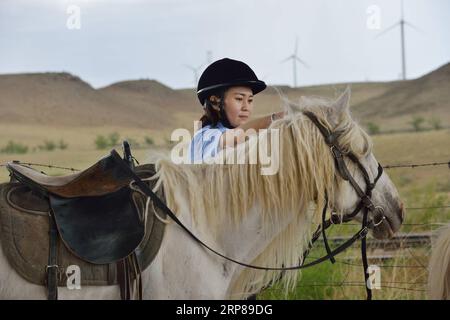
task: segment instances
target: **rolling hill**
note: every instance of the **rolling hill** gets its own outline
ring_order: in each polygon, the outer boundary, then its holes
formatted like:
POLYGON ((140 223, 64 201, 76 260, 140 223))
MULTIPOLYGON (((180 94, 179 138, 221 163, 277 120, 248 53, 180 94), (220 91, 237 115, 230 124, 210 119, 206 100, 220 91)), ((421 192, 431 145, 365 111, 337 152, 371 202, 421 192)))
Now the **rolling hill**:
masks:
MULTIPOLYGON (((34 74, 10 74, 0 75, 0 123, 16 124, 28 124, 49 126, 56 125, 80 127, 114 126, 140 128, 151 128, 155 130, 170 131, 177 127, 192 128, 192 121, 201 117, 201 108, 198 104, 194 89, 172 89, 154 80, 134 80, 118 82, 103 88, 95 89, 78 77, 67 73, 36 73, 34 74)), ((443 125, 450 125, 450 62, 432 72, 414 80, 387 82, 351 83, 352 91, 351 105, 354 116, 362 123, 375 122, 383 129, 406 128, 412 116, 422 116, 427 119, 438 117, 443 125)), ((283 86, 270 86, 255 98, 255 116, 278 110, 281 103, 278 91, 294 102, 303 95, 318 95, 330 97, 336 97, 348 83, 294 88, 283 86)))

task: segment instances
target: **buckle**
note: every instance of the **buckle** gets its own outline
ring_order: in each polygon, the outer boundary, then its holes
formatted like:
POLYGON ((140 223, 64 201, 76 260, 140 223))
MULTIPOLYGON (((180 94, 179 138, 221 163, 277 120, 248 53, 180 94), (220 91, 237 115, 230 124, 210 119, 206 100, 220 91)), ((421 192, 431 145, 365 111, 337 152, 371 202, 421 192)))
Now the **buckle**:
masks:
POLYGON ((56 276, 58 280, 59 278, 59 281, 62 281, 63 273, 60 269, 58 265, 47 265, 46 268, 46 274, 50 273, 49 272, 49 269, 56 268, 56 276))
POLYGON ((59 266, 57 265, 47 265, 46 268, 46 272, 48 272, 48 269, 52 268, 56 268, 58 272, 59 270, 59 266))
POLYGON ((341 158, 343 157, 343 153, 341 151, 337 146, 333 144, 333 145, 330 146, 330 149, 332 153, 334 158, 341 158))
POLYGON ((367 226, 366 226, 360 230, 357 235, 358 235, 358 238, 361 239, 367 236, 369 230, 367 226))
MULTIPOLYGON (((66 273, 62 272, 58 265, 47 265, 46 268, 46 274, 48 274, 50 269, 56 268, 56 277, 57 281, 62 282, 63 276, 66 273)), ((47 276, 45 280, 45 281, 47 285, 47 276)))

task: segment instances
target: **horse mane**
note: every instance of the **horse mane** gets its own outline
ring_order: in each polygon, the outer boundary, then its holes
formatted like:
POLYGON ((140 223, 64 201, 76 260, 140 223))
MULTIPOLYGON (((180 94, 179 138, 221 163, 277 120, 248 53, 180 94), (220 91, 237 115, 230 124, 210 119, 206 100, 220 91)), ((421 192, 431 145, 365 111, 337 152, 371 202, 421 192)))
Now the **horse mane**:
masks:
MULTIPOLYGON (((176 165, 169 160, 160 158, 155 165, 158 171, 158 185, 163 185, 165 192, 167 205, 176 213, 183 204, 177 202, 177 194, 183 193, 189 201, 189 209, 192 214, 193 223, 199 228, 207 226, 208 232, 214 236, 219 230, 225 218, 237 225, 256 203, 263 222, 273 224, 291 214, 292 220, 284 231, 275 236, 267 247, 252 261, 247 261, 253 265, 276 267, 299 265, 302 261, 302 254, 310 242, 312 233, 321 220, 321 212, 325 202, 325 189, 331 203, 335 203, 334 194, 339 185, 336 181, 334 160, 318 129, 301 111, 306 110, 313 112, 326 128, 339 130, 341 134, 339 142, 344 150, 351 150, 356 154, 367 154, 371 149, 371 140, 348 115, 335 128, 328 122, 327 117, 333 107, 330 99, 314 98, 302 98, 298 104, 284 100, 284 109, 288 112, 284 118, 274 121, 268 129, 279 129, 280 145, 280 162, 279 171, 273 175, 261 175, 261 164, 233 164, 211 165, 206 164, 190 165, 176 165)), ((230 298, 244 298, 253 293, 258 292, 280 278, 281 271, 264 271, 244 268, 234 280, 229 294, 230 298)), ((218 154, 228 159, 235 154, 247 157, 252 150, 262 145, 270 149, 270 139, 265 139, 271 134, 269 130, 254 138, 218 154)), ((287 293, 297 283, 298 271, 282 272, 287 293)))
POLYGON ((433 245, 432 254, 429 263, 428 291, 430 299, 437 300, 450 300, 450 223, 448 225, 438 229, 437 233, 439 236, 433 245))

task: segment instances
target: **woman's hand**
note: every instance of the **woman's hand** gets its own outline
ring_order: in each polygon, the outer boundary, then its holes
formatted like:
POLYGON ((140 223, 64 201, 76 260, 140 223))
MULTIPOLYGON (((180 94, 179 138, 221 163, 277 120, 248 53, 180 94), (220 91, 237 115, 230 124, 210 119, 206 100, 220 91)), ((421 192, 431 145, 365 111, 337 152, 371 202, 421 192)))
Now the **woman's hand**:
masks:
POLYGON ((280 112, 270 114, 272 115, 265 116, 251 120, 233 129, 226 130, 221 136, 219 144, 220 148, 232 147, 236 145, 245 141, 246 133, 245 131, 248 129, 255 129, 256 131, 260 129, 264 129, 268 128, 273 121, 283 118, 286 112, 282 111, 280 112))

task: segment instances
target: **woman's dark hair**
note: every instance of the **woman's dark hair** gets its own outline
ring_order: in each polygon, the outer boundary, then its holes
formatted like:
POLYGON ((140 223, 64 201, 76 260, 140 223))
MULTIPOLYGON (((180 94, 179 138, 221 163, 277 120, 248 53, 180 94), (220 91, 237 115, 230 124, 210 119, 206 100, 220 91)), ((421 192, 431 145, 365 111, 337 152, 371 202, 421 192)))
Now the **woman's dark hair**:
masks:
POLYGON ((205 100, 203 108, 204 108, 204 115, 199 119, 202 123, 202 127, 209 125, 215 128, 220 121, 225 127, 232 128, 232 127, 225 113, 224 104, 225 94, 228 88, 223 88, 219 90, 211 93, 210 93, 205 100), (213 96, 217 97, 219 101, 218 105, 210 99, 213 96))

